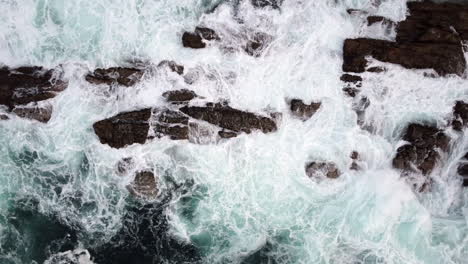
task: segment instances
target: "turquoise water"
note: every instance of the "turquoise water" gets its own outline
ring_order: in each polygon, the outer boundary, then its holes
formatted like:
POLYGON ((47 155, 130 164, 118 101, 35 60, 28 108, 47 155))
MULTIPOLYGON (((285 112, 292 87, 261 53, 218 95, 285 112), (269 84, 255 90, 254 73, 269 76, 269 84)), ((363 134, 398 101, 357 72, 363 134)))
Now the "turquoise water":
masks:
POLYGON ((70 87, 51 101, 54 108, 52 119, 46 124, 15 118, 0 122, 0 263, 66 263, 67 258, 79 263, 317 263, 331 264, 465 263, 468 258, 468 196, 455 172, 458 159, 465 153, 468 143, 465 136, 452 135, 454 144, 446 159, 434 172, 434 187, 431 193, 416 194, 391 166, 391 159, 400 143, 400 133, 408 122, 423 121, 444 125, 449 118, 454 100, 468 99, 467 81, 459 77, 429 78, 422 73, 388 64, 389 71, 379 74, 365 73, 362 93, 372 101, 363 122, 374 129, 363 130, 357 124, 351 101, 340 90, 343 39, 360 36, 392 39, 395 35, 377 26, 366 28, 364 20, 346 14, 346 8, 359 8, 400 21, 406 17, 406 1, 328 0, 309 1, 285 0, 280 10, 253 8, 248 1, 225 1, 211 12, 221 1, 184 0, 172 1, 159 0, 105 1, 1 0, 0 62, 11 67, 22 65, 62 66, 70 87), (164 90, 190 88, 209 101, 228 100, 233 107, 259 113, 282 112, 283 116, 277 132, 269 134, 254 133, 219 143, 197 144, 159 139, 117 150, 100 144, 92 129, 93 123, 125 110, 161 105, 164 90), (87 83, 83 76, 93 68, 120 65, 128 61, 143 61, 156 64, 165 59, 175 60, 186 67, 186 74, 200 77, 190 86, 179 75, 157 70, 134 87, 108 90, 87 83), (138 168, 151 168, 159 178, 161 194, 156 202, 135 201, 126 188, 134 176, 116 174, 117 161, 132 156, 138 168), (181 34, 199 24, 211 27, 225 36, 221 44, 201 50, 182 48, 181 34), (305 176, 304 163, 314 159, 334 161, 343 173, 338 180, 317 182, 305 176), (273 42, 261 57, 255 58, 247 55, 237 47, 245 37, 258 30, 273 36, 273 42), (310 120, 303 122, 290 116, 285 98, 322 101, 322 107, 310 120), (351 171, 349 154, 355 150, 360 152, 362 171, 351 171), (88 252, 78 259, 77 252, 88 252))

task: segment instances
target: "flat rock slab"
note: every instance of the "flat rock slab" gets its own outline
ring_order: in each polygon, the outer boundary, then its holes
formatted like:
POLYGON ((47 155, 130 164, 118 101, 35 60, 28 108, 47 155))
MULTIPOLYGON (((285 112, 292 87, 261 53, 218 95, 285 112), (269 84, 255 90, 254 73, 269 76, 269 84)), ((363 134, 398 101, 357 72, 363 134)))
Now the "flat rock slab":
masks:
POLYGON ((109 85, 116 84, 122 85, 127 87, 132 86, 138 82, 143 76, 144 70, 137 68, 112 67, 111 67, 106 69, 100 68, 97 69, 93 72, 86 75, 85 79, 90 83, 98 85, 103 84, 109 85))
POLYGON ((399 43, 382 40, 363 38, 349 39, 345 40, 343 51, 344 55, 343 67, 343 71, 359 73, 366 71, 367 61, 366 56, 371 56, 379 61, 397 64, 409 69, 434 69, 439 75, 453 74, 462 75, 466 67, 466 63, 461 45, 434 43, 399 43))
POLYGON ((43 101, 55 97, 58 93, 62 91, 67 87, 67 83, 54 76, 54 70, 47 70, 41 67, 23 67, 11 69, 4 67, 0 69, 0 104, 6 106, 11 110, 16 106, 30 104, 28 103, 43 101))

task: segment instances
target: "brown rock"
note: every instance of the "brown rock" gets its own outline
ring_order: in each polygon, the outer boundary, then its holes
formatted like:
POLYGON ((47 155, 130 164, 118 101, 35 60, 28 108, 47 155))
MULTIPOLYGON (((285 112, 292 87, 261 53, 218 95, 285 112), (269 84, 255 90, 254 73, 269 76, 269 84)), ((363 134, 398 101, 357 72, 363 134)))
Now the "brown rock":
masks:
POLYGON ((442 131, 435 127, 416 124, 410 124, 407 128, 403 138, 410 143, 398 148, 397 153, 393 161, 393 166, 404 171, 415 171, 415 169, 419 170, 425 175, 430 174, 437 162, 440 156, 437 150, 448 151, 448 146, 450 139, 442 131))
POLYGON ((43 123, 47 123, 50 119, 52 114, 52 106, 47 106, 49 107, 16 107, 11 111, 14 113, 18 116, 23 118, 32 119, 36 120, 43 123))
POLYGON ((300 118, 305 121, 313 116, 321 106, 321 102, 313 103, 315 102, 313 102, 309 104, 304 104, 302 100, 296 99, 292 99, 290 102, 290 109, 294 115, 300 118))
POLYGON ((11 110, 18 105, 23 105, 35 102, 43 101, 55 97, 58 93, 62 91, 67 87, 67 83, 54 77, 54 70, 47 70, 41 67, 23 67, 11 69, 4 67, 0 69, 0 105, 5 105, 11 110))
POLYGON ((367 18, 368 26, 370 26, 376 23, 381 23, 385 25, 395 25, 395 22, 387 18, 380 16, 368 16, 367 18))
POLYGON ((257 115, 253 113, 241 111, 219 103, 214 104, 208 104, 202 107, 196 106, 185 106, 180 109, 180 111, 195 119, 199 119, 228 130, 235 132, 241 132, 250 133, 255 130, 260 130, 264 133, 268 133, 276 131, 277 127, 275 121, 270 118, 257 115))
POLYGON ((155 116, 156 122, 154 125, 154 130, 158 138, 166 136, 173 140, 180 140, 189 139, 189 131, 188 124, 189 118, 182 113, 178 111, 174 111, 166 109, 161 110, 155 110, 155 116))
POLYGON ((92 73, 88 74, 85 78, 88 82, 98 85, 100 84, 104 84, 108 85, 117 84, 129 87, 132 86, 139 81, 143 77, 144 71, 140 69, 134 68, 111 67, 106 69, 97 69, 92 73))
POLYGON ((321 162, 315 161, 306 165, 306 168, 305 168, 307 176, 311 178, 321 178, 326 177, 331 179, 335 179, 339 177, 341 173, 334 163, 330 162, 321 162))
POLYGON ((147 108, 141 110, 121 113, 113 117, 97 122, 93 126, 94 130, 99 139, 102 144, 107 144, 114 148, 121 148, 136 143, 141 144, 145 143, 148 135, 149 127, 149 123, 148 121, 151 115, 151 108, 147 108))
POLYGON ((222 138, 232 138, 237 136, 237 133, 223 130, 222 130, 218 132, 218 135, 222 138))
POLYGON ((149 199, 154 199, 156 198, 158 194, 157 183, 155 176, 152 171, 143 171, 136 173, 135 178, 132 184, 127 187, 130 192, 131 193, 136 196, 140 198, 149 199))
POLYGON ((460 45, 433 43, 403 43, 403 44, 382 40, 360 38, 356 39, 349 39, 345 40, 344 49, 344 54, 343 71, 352 72, 364 72, 367 64, 366 56, 371 56, 379 61, 397 64, 410 69, 433 69, 441 75, 452 74, 462 75, 465 69, 466 64, 461 46, 460 45))
POLYGON ((188 102, 197 97, 196 93, 190 90, 186 89, 181 89, 179 90, 175 90, 166 92, 161 95, 169 102, 174 103, 181 103, 188 102))
POLYGON ((182 42, 184 47, 188 47, 196 49, 205 48, 206 46, 205 40, 206 41, 211 41, 218 40, 220 39, 216 32, 213 30, 209 28, 203 27, 196 27, 194 32, 184 32, 183 36, 182 37, 182 42))

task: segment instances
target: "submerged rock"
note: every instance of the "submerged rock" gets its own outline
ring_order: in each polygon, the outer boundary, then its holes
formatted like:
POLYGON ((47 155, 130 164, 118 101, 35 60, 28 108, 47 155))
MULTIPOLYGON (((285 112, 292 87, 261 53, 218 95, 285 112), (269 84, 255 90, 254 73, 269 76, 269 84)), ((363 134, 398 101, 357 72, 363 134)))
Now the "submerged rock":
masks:
POLYGON ((321 106, 321 102, 312 102, 309 104, 304 104, 303 100, 297 99, 292 99, 290 102, 290 109, 293 114, 298 117, 305 121, 306 120, 310 119, 318 110, 321 106))
POLYGON ((40 122, 47 123, 50 119, 52 115, 52 106, 48 106, 46 107, 16 107, 11 111, 14 113, 18 116, 24 118, 32 119, 36 120, 40 122))
POLYGON ((359 88, 362 87, 362 77, 357 75, 345 74, 343 74, 339 79, 345 83, 343 90, 344 92, 351 97, 355 97, 359 92, 359 88))
POLYGON ((170 69, 172 71, 180 75, 183 75, 184 71, 184 66, 182 65, 177 64, 176 62, 167 60, 162 60, 158 65, 158 67, 166 67, 170 69))
POLYGON ((5 105, 11 110, 16 106, 21 105, 25 105, 30 103, 42 101, 53 98, 67 87, 67 83, 59 79, 55 71, 53 70, 47 70, 41 67, 23 67, 11 69, 6 67, 0 68, 0 105, 5 105))
POLYGON ((463 163, 465 164, 460 164, 458 168, 457 169, 458 174, 462 177, 463 181, 462 182, 463 187, 468 187, 468 163, 463 163))
POLYGON ((360 168, 359 164, 358 166, 358 162, 360 158, 360 157, 359 153, 357 151, 353 151, 350 156, 350 157, 352 161, 350 168, 352 170, 359 170, 360 168))
POLYGON ((258 8, 271 7, 275 9, 278 9, 282 2, 282 0, 251 0, 251 2, 253 6, 258 8))
POLYGON ((258 32, 253 35, 252 39, 248 40, 248 41, 244 49, 248 55, 256 57, 261 55, 261 54, 265 49, 268 44, 272 41, 272 37, 269 35, 264 33, 258 32))
POLYGON ((430 174, 440 158, 438 151, 448 151, 449 143, 450 140, 448 136, 444 134, 442 130, 432 126, 421 125, 417 124, 410 124, 407 128, 404 134, 403 139, 409 143, 398 148, 397 153, 393 161, 393 166, 398 169, 409 172, 416 172, 420 171, 422 174, 426 175, 430 174))
POLYGON ((149 199, 154 199, 156 198, 158 194, 157 183, 155 176, 152 171, 141 171, 137 173, 136 174, 134 180, 132 184, 128 186, 128 190, 135 196, 140 198, 149 199))
POLYGON ((314 161, 307 164, 305 169, 306 173, 307 176, 311 178, 318 178, 318 179, 326 177, 326 178, 335 179, 339 177, 341 173, 337 167, 333 162, 314 161))
POLYGON ((182 43, 184 47, 187 47, 196 49, 205 48, 206 46, 206 42, 204 41, 211 41, 218 40, 220 39, 216 32, 212 29, 204 27, 196 27, 194 32, 184 32, 183 36, 182 37, 182 43))
POLYGON ((114 67, 109 68, 105 69, 100 68, 95 70, 93 73, 89 73, 85 78, 88 82, 96 85, 103 84, 109 85, 116 84, 122 85, 127 87, 132 86, 138 82, 143 76, 144 72, 142 69, 134 68, 114 67))
POLYGON ((440 43, 399 43, 382 40, 362 38, 350 39, 345 40, 343 51, 344 53, 343 71, 360 73, 366 71, 367 61, 366 56, 371 56, 379 61, 397 64, 410 69, 434 69, 439 75, 453 74, 462 75, 466 67, 466 63, 461 45, 456 45, 440 43))
POLYGON ((162 94, 162 95, 168 102, 175 103, 183 103, 188 102, 197 97, 197 94, 191 90, 185 89, 182 89, 178 90, 168 91, 162 94))
POLYGON ((456 101, 456 103, 453 109, 453 113, 454 117, 452 123, 453 130, 454 129, 460 131, 468 124, 468 104, 462 101, 456 101))
POLYGON ((135 168, 135 163, 134 159, 130 157, 126 157, 126 158, 121 159, 117 164, 116 166, 118 174, 122 175, 127 174, 127 173, 135 168))
POLYGON ((93 127, 96 134, 99 138, 101 143, 106 144, 114 148, 121 148, 136 143, 142 144, 145 143, 148 136, 149 127, 149 123, 148 121, 151 115, 151 108, 147 108, 141 110, 121 113, 115 116, 95 123, 93 127))

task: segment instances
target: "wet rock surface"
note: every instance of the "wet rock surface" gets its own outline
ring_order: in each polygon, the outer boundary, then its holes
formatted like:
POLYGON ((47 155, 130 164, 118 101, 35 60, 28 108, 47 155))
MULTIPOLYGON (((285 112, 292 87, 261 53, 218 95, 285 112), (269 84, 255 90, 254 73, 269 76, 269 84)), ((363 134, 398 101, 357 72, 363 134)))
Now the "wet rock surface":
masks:
POLYGON ((367 22, 368 26, 370 26, 377 23, 381 23, 387 25, 396 25, 394 24, 396 23, 391 20, 381 16, 368 16, 367 18, 367 22))
POLYGON ((23 67, 11 69, 4 67, 0 69, 0 105, 6 105, 10 110, 19 105, 24 105, 35 102, 38 102, 53 98, 67 87, 67 83, 59 79, 59 77, 54 70, 47 70, 41 67, 23 67))
POLYGON ((454 130, 461 131, 468 123, 468 104, 462 101, 456 101, 455 105, 453 109, 453 116, 452 126, 454 130))
POLYGON ((99 68, 93 72, 86 75, 85 79, 90 83, 98 85, 102 84, 109 85, 117 84, 129 87, 137 83, 143 76, 144 70, 136 68, 124 67, 113 67, 105 69, 99 68))
POLYGON ((258 8, 271 7, 276 9, 279 8, 282 2, 282 0, 251 0, 251 2, 253 6, 258 8))
POLYGON ((184 32, 183 36, 182 37, 182 43, 184 47, 190 47, 188 48, 198 49, 205 48, 206 46, 206 41, 211 41, 218 40, 220 39, 216 32, 212 29, 205 27, 196 27, 194 31, 195 32, 184 32))
POLYGON ((152 171, 141 171, 136 173, 133 183, 127 187, 127 188, 131 194, 137 197, 145 199, 155 199, 158 194, 157 181, 155 176, 152 171))
POLYGON ((343 71, 360 73, 366 71, 367 63, 366 56, 371 56, 379 61, 397 64, 410 69, 434 69, 439 75, 453 74, 462 75, 466 66, 465 60, 461 45, 457 45, 436 43, 429 44, 423 43, 399 43, 382 40, 362 38, 356 39, 346 39, 344 45, 344 54, 343 71))
POLYGON ((106 144, 114 148, 121 148, 136 143, 142 144, 146 142, 148 136, 149 126, 149 119, 151 115, 151 108, 147 108, 141 110, 121 113, 115 116, 95 123, 93 126, 95 132, 98 136, 101 143, 106 144))
MULTIPOLYGON (((93 126, 95 132, 101 143, 106 144, 114 148, 121 148, 135 143, 144 144, 146 140, 153 136, 159 138, 167 136, 173 140, 189 140, 193 137, 205 136, 205 134, 215 133, 221 138, 231 138, 243 133, 249 134, 257 130, 267 133, 276 131, 277 127, 274 118, 267 117, 244 111, 233 108, 226 104, 216 103, 209 103, 204 106, 191 106, 185 105, 174 108, 150 108, 134 111, 121 113, 113 117, 96 122, 93 126), (199 125, 201 121, 209 123, 213 128, 207 130, 199 125)), ((192 142, 200 142, 199 140, 193 139, 192 142)))
POLYGON ((181 89, 179 90, 174 90, 163 93, 162 95, 168 102, 175 103, 184 103, 190 101, 195 98, 197 97, 196 93, 190 90, 186 89, 181 89))
POLYGON ((468 187, 468 161, 466 158, 467 155, 465 155, 465 159, 461 160, 464 162, 460 164, 457 169, 457 173, 462 177, 462 183, 463 187, 468 187))
MULTIPOLYGON (((344 46, 344 56, 343 71, 354 72, 362 72, 366 70, 367 61, 365 57, 370 56, 379 61, 397 64, 410 69, 434 69, 439 75, 456 74, 461 76, 466 68, 466 63, 463 53, 461 41, 468 39, 468 6, 451 3, 438 4, 426 1, 424 2, 412 2, 408 3, 409 14, 405 20, 398 23, 397 28, 396 42, 364 38, 352 39, 346 39, 344 46)), ((368 16, 367 20, 369 25, 380 22, 390 24, 394 24, 385 17, 375 16, 368 16)))
POLYGON ((308 163, 305 168, 306 174, 308 177, 317 179, 324 178, 334 179, 338 178, 341 174, 341 173, 337 167, 333 162, 314 161, 309 163, 308 163))
POLYGON ((180 75, 183 75, 184 71, 184 66, 176 63, 177 62, 166 60, 162 60, 158 65, 158 67, 166 67, 170 69, 172 71, 180 75))
POLYGON ((258 32, 253 35, 252 39, 248 40, 246 45, 244 49, 248 55, 252 56, 257 57, 261 55, 262 53, 266 48, 268 44, 272 41, 272 37, 270 35, 263 33, 258 32))
POLYGON ((14 113, 18 116, 22 118, 33 119, 43 123, 47 123, 51 118, 52 114, 52 106, 48 106, 44 107, 16 107, 11 111, 14 113))
POLYGON ((417 124, 410 124, 407 128, 402 138, 409 143, 398 148, 395 158, 393 160, 393 166, 398 169, 409 172, 420 172, 425 175, 430 174, 437 163, 440 157, 439 151, 448 151, 449 143, 450 139, 444 132, 436 127, 417 124))
POLYGON ((321 106, 321 102, 312 102, 309 104, 305 104, 302 100, 298 99, 292 99, 289 103, 291 112, 297 117, 305 121, 309 119, 319 110, 321 106))

